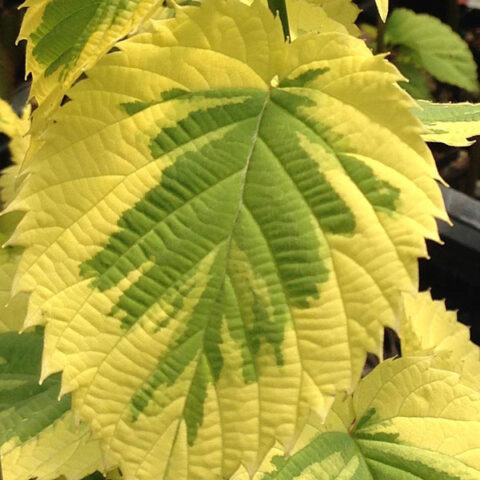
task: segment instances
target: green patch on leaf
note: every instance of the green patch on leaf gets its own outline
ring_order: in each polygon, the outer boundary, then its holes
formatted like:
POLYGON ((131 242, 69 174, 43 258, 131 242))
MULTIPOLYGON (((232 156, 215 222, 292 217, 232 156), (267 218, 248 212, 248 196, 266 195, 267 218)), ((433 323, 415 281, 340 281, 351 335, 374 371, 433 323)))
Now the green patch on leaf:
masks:
POLYGON ((38 62, 46 68, 45 75, 49 76, 60 68, 72 66, 78 59, 89 38, 107 18, 113 23, 115 17, 130 7, 131 0, 84 0, 80 2, 76 0, 53 0, 46 6, 41 25, 30 36, 33 46, 33 54, 38 62))
POLYGON ((305 87, 309 82, 313 81, 323 74, 329 71, 329 68, 319 68, 315 69, 310 69, 292 79, 286 78, 280 83, 280 87, 284 88, 293 87, 305 87))
MULTIPOLYGON (((225 322, 231 336, 242 349, 244 381, 248 383, 258 380, 254 362, 264 345, 270 345, 278 366, 284 363, 282 349, 285 325, 291 321, 290 308, 308 308, 310 299, 319 297, 319 287, 330 274, 319 254, 321 241, 316 229, 332 234, 353 236, 356 223, 353 213, 327 180, 317 159, 312 157, 308 145, 332 153, 319 128, 304 110, 315 103, 290 91, 274 90, 269 94, 251 89, 232 89, 194 93, 177 90, 167 92, 160 101, 177 101, 179 109, 194 102, 210 101, 217 105, 190 112, 173 127, 164 128, 150 142, 152 159, 175 157, 174 163, 162 172, 161 182, 131 209, 125 212, 118 223, 119 229, 97 255, 81 266, 83 277, 93 278, 92 285, 102 291, 113 288, 132 272, 142 270, 141 275, 120 297, 110 314, 120 319, 124 330, 131 329, 159 303, 169 316, 158 321, 157 330, 170 327, 170 321, 183 315, 187 297, 192 297, 199 269, 210 257, 211 263, 207 282, 195 307, 185 316, 173 337, 170 351, 158 361, 157 367, 130 401, 133 420, 144 413, 160 387, 174 385, 189 365, 195 365, 184 409, 189 445, 193 444, 203 417, 203 409, 208 383, 218 381, 223 367, 221 329, 225 322), (264 282, 266 288, 261 295, 250 282, 264 282), (284 299, 278 303, 279 286, 284 299), (205 144, 199 148, 190 148, 201 141, 205 144)), ((337 155, 337 160, 375 209, 393 212, 400 191, 376 177, 362 161, 347 155, 337 155)), ((121 104, 127 114, 132 115, 158 104, 152 102, 121 104)), ((294 85, 304 84, 314 77, 306 77, 294 85)))
POLYGON ((330 432, 319 435, 305 447, 289 458, 283 457, 274 457, 272 463, 275 468, 272 472, 261 476, 261 480, 283 480, 308 479, 335 480, 371 479, 367 467, 356 444, 348 434, 339 432, 330 432))
POLYGON ((15 332, 0 334, 0 356, 2 360, 0 364, 0 445, 17 436, 22 443, 35 436, 63 415, 70 407, 70 397, 66 396, 57 402, 60 388, 60 375, 51 376, 39 385, 40 368, 43 343, 43 334, 35 333, 27 333, 20 335, 15 332))

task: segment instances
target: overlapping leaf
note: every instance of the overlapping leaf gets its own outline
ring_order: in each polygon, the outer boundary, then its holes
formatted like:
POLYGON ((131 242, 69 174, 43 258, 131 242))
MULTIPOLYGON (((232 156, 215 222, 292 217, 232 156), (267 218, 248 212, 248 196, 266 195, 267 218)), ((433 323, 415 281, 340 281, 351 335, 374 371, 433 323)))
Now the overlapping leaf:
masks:
MULTIPOLYGON (((69 401, 66 396, 62 402, 57 402, 60 385, 59 374, 46 380, 41 387, 38 382, 42 347, 42 335, 35 333, 27 333, 21 336, 14 332, 0 334, 0 375, 1 379, 0 400, 0 443, 2 447, 9 441, 16 438, 22 443, 34 437, 56 420, 69 408, 69 401)), ((2 448, 2 456, 6 453, 2 448)))
POLYGON ((426 71, 420 68, 414 63, 407 58, 403 58, 400 56, 395 59, 395 64, 399 70, 408 80, 408 82, 400 82, 400 84, 404 90, 408 92, 411 96, 417 99, 430 100, 432 97, 430 85, 431 79, 426 71))
POLYGON ((1 205, 4 206, 10 202, 15 195, 18 180, 17 176, 19 168, 23 161, 27 152, 30 142, 30 137, 28 134, 30 127, 30 107, 25 108, 21 117, 19 117, 9 104, 5 101, 0 99, 0 132, 9 138, 9 148, 11 155, 12 165, 2 170, 0 180, 0 187, 1 205))
MULTIPOLYGON (((311 32, 348 32, 354 35, 358 35, 358 29, 355 24, 359 11, 358 7, 350 0, 286 0, 285 4, 287 9, 290 34, 292 40, 303 34, 311 32)), ((252 5, 253 0, 239 0, 248 5, 252 5)), ((263 4, 267 6, 268 0, 262 0, 263 4)))
MULTIPOLYGON (((21 253, 21 249, 14 247, 6 247, 0 249, 0 333, 21 330, 26 316, 28 297, 27 293, 20 293, 11 298, 11 290, 13 279, 17 269, 21 253)), ((0 216, 0 241, 2 245, 11 235, 22 215, 16 212, 0 216)))
POLYGON ((438 104, 425 101, 419 101, 420 108, 414 110, 414 113, 424 125, 425 131, 423 137, 425 141, 443 143, 454 146, 470 146, 473 142, 470 138, 480 135, 480 105, 468 103, 448 104, 438 104))
POLYGON ((10 441, 4 444, 0 449, 2 453, 2 467, 4 480, 30 480, 33 476, 38 480, 54 480, 60 477, 69 480, 81 480, 89 474, 103 468, 103 462, 98 441, 92 439, 90 428, 85 424, 76 424, 72 411, 66 411, 63 416, 46 428, 36 436, 23 443, 16 439, 10 441))
MULTIPOLYGON (((437 360, 426 357, 408 357, 397 360, 389 360, 376 367, 360 384, 353 397, 353 412, 345 416, 346 429, 337 421, 328 427, 334 430, 325 432, 325 427, 320 427, 321 434, 315 434, 313 429, 307 429, 297 445, 287 457, 280 449, 273 450, 255 480, 408 480, 412 479, 477 480, 480 476, 480 392, 469 384, 462 381, 458 374, 437 365, 437 360)), ((248 474, 242 469, 231 480, 248 480, 248 474)), ((343 408, 339 399, 337 412, 343 408)), ((349 398, 344 403, 351 403, 349 398)))
POLYGON ((417 65, 421 66, 440 81, 455 85, 470 91, 478 91, 478 84, 476 66, 473 56, 468 46, 459 35, 452 31, 450 27, 444 24, 434 17, 423 14, 418 14, 406 9, 395 9, 388 21, 386 26, 385 41, 390 45, 399 46, 409 54, 417 65))
POLYGON ((12 332, 0 334, 0 450, 3 476, 4 480, 28 480, 34 477, 39 480, 53 480, 62 475, 69 480, 78 480, 103 466, 98 441, 92 440, 89 426, 79 425, 74 421, 73 413, 69 411, 70 397, 64 397, 61 401, 57 401, 60 385, 59 374, 48 379, 40 386, 38 382, 43 338, 43 334, 31 332, 22 335, 12 332))
POLYGON ((82 73, 96 63, 118 40, 134 31, 157 4, 161 4, 161 0, 86 0, 81 2, 74 0, 27 0, 24 5, 27 9, 19 38, 27 40, 27 71, 33 75, 31 94, 41 106, 36 114, 36 130, 43 127, 43 121, 60 103, 65 92, 82 73))
POLYGON ((47 323, 43 377, 63 368, 63 392, 74 391, 74 406, 102 438, 105 451, 119 461, 126 478, 200 479, 231 475, 242 462, 253 473, 275 441, 289 445, 311 410, 324 414, 337 390, 351 390, 359 379, 367 351, 380 351, 383 325, 394 326, 399 312, 400 290, 411 290, 417 279, 416 257, 425 254, 424 236, 437 237, 433 215, 444 215, 434 164, 411 112, 412 102, 395 84, 399 74, 382 58, 373 56, 363 42, 343 33, 305 34, 290 44, 284 42, 281 25, 260 1, 249 7, 235 1, 204 0, 200 8, 182 8, 155 33, 142 35, 123 43, 68 94, 73 99, 61 109, 30 169, 21 193, 9 208, 28 211, 11 241, 26 247, 15 291, 33 291, 26 325, 47 323))
MULTIPOLYGON (((0 202, 3 207, 10 202, 16 193, 18 165, 24 158, 29 142, 27 134, 29 127, 29 109, 25 110, 23 117, 19 118, 10 105, 0 99, 0 132, 10 137, 9 146, 13 164, 2 171, 0 179, 0 202)), ((20 293, 12 298, 10 293, 14 276, 18 265, 21 249, 14 247, 0 248, 0 332, 21 330, 26 314, 28 296, 24 293, 20 293)), ((10 237, 22 215, 17 212, 0 216, 0 245, 2 246, 10 237)))
POLYGON ((447 363, 453 371, 457 371, 477 379, 480 385, 480 348, 471 342, 469 329, 458 322, 456 312, 447 311, 443 301, 433 301, 429 292, 422 292, 415 296, 409 295, 404 295, 404 312, 402 318, 402 351, 404 355, 414 355, 422 352, 443 354, 448 357, 447 363))

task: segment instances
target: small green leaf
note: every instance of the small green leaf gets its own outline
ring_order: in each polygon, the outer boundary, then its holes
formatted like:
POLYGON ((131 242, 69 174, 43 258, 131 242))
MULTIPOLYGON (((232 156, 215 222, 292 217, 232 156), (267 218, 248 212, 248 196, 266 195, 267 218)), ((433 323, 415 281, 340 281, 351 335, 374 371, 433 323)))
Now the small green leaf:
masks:
POLYGON ((468 46, 459 35, 452 31, 450 27, 442 23, 434 17, 423 14, 418 14, 406 9, 396 9, 389 18, 386 27, 385 41, 389 46, 401 46, 407 49, 416 64, 420 65, 436 78, 443 82, 455 85, 470 91, 478 91, 476 64, 468 46))
POLYGON ((429 81, 432 81, 427 72, 412 61, 402 57, 394 58, 394 63, 400 71, 408 80, 408 82, 399 82, 400 86, 405 90, 413 97, 417 99, 430 100, 432 97, 430 89, 429 81))

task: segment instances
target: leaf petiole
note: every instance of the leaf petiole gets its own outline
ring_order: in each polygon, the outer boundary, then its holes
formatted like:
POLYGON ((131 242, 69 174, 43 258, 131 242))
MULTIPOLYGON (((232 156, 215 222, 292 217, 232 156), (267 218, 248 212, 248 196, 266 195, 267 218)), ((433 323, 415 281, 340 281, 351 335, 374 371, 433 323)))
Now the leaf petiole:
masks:
POLYGON ((287 11, 286 2, 285 0, 268 0, 268 5, 270 9, 275 16, 278 14, 282 23, 283 32, 286 40, 290 40, 290 31, 287 11))

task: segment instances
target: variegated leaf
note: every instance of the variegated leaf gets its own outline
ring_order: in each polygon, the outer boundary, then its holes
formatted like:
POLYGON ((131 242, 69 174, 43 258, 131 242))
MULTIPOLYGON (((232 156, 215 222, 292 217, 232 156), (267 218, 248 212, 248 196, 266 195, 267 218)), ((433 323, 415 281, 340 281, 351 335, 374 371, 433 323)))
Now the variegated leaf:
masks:
POLYGON ((425 254, 424 236, 437 238, 434 215, 445 216, 434 164, 411 111, 412 100, 397 87, 398 72, 381 57, 374 57, 363 42, 341 32, 303 34, 290 44, 284 41, 281 25, 261 1, 248 6, 236 1, 203 0, 201 7, 178 8, 176 18, 161 23, 156 33, 137 36, 121 44, 67 94, 73 100, 62 107, 32 163, 20 195, 9 208, 28 211, 10 242, 26 247, 14 291, 32 291, 26 326, 47 323, 42 377, 63 369, 63 393, 74 391, 74 407, 102 439, 104 450, 119 462, 126 479, 186 479, 227 478, 242 464, 253 473, 276 440, 285 446, 293 441, 311 411, 325 414, 337 390, 351 390, 359 380, 367 351, 380 352, 383 326, 394 326, 400 310, 400 290, 412 291, 417 281, 417 257, 425 254))
MULTIPOLYGON (((469 383, 464 383, 458 374, 438 365, 436 359, 425 357, 407 357, 397 360, 389 360, 376 367, 361 383, 353 398, 353 410, 357 420, 346 429, 336 421, 330 428, 334 430, 315 434, 313 429, 307 429, 296 447, 286 455, 278 448, 271 451, 269 457, 253 480, 475 480, 480 479, 480 391, 469 383)), ((241 468, 231 480, 248 480, 248 473, 241 468)), ((345 416, 346 423, 352 418, 351 414, 345 416)))
POLYGON ((468 103, 448 104, 438 104, 426 101, 419 101, 420 108, 413 109, 413 112, 425 127, 425 132, 422 137, 428 142, 434 142, 443 143, 453 146, 470 146, 473 142, 470 138, 480 135, 480 105, 468 103))
MULTIPOLYGON (((3 248, 3 244, 8 240, 23 214, 17 212, 0 216, 0 332, 21 330, 26 314, 28 295, 24 293, 20 293, 12 298, 11 293, 12 282, 18 265, 21 249, 13 247, 7 247, 3 248)), ((30 124, 29 120, 30 108, 25 109, 22 119, 15 113, 9 104, 0 99, 0 132, 10 137, 9 147, 11 151, 12 165, 2 170, 0 178, 0 205, 5 206, 13 199, 19 182, 17 176, 19 165, 24 159, 29 143, 28 129, 30 124)))
POLYGON ((27 72, 32 75, 31 95, 41 105, 35 115, 36 121, 33 126, 36 131, 41 131, 48 116, 60 103, 65 92, 80 75, 90 68, 122 38, 134 31, 157 5, 163 4, 163 0, 28 0, 22 5, 27 8, 19 38, 27 41, 27 72))
POLYGON ((59 375, 49 378, 39 386, 40 362, 44 334, 36 332, 26 333, 22 335, 12 332, 0 334, 0 445, 1 467, 4 480, 54 480, 61 476, 67 480, 78 480, 98 469, 103 469, 103 463, 98 441, 91 439, 91 431, 87 425, 78 425, 70 409, 70 397, 64 397, 61 401, 57 400, 60 387, 59 375))

